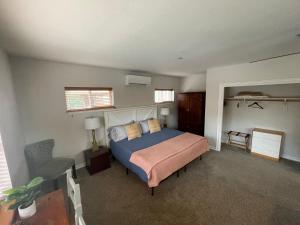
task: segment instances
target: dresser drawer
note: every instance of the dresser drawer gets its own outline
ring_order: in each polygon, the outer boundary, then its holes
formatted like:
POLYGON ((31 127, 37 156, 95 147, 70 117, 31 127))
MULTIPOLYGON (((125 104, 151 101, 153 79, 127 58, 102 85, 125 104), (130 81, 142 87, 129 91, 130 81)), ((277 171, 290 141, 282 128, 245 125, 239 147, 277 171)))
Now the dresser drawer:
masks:
POLYGON ((255 131, 253 131, 253 139, 254 137, 261 138, 266 140, 281 141, 282 137, 281 135, 272 134, 268 133, 259 132, 255 131))
POLYGON ((280 151, 282 138, 282 135, 254 131, 253 134, 251 151, 258 154, 278 159, 280 155, 280 151))
POLYGON ((255 138, 253 142, 252 140, 252 152, 258 153, 259 154, 264 155, 275 158, 279 158, 280 150, 280 142, 270 141, 265 141, 261 139, 257 138, 256 140, 255 138))

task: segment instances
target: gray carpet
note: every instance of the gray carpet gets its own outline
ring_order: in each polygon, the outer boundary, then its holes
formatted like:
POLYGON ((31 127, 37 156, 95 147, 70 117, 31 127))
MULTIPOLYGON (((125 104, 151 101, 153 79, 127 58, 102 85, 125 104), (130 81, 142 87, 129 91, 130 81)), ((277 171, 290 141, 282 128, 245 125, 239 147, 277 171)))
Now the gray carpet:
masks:
POLYGON ((280 224, 285 225, 300 224, 300 165, 286 160, 275 162, 255 157, 231 147, 223 146, 223 152, 211 151, 204 155, 202 161, 196 160, 190 164, 186 173, 182 171, 179 178, 173 175, 161 184, 155 191, 155 195, 151 196, 148 188, 132 172, 127 176, 124 168, 118 162, 114 161, 111 168, 89 177, 85 169, 80 170, 78 181, 81 187, 84 216, 87 225, 162 225, 166 224, 177 225, 193 224, 212 225, 226 224, 231 225, 265 225, 269 224, 275 225, 280 224))

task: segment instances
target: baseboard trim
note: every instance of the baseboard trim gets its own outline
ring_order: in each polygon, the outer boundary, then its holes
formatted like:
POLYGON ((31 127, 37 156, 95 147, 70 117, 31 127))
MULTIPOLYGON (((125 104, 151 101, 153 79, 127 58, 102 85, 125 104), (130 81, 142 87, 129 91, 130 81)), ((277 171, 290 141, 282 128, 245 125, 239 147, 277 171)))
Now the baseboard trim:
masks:
POLYGON ((300 158, 295 157, 284 154, 283 153, 280 157, 285 159, 297 162, 300 162, 300 158))
POLYGON ((218 151, 220 151, 216 149, 216 146, 209 146, 210 151, 211 150, 218 151))
POLYGON ((84 162, 80 163, 79 163, 75 165, 76 169, 77 170, 82 168, 86 166, 86 163, 84 162))
MULTIPOLYGON (((300 162, 300 158, 298 157, 290 156, 286 154, 283 153, 280 157, 281 158, 297 162, 300 162)), ((210 149, 215 150, 214 147, 210 146, 210 149)), ((226 144, 226 142, 222 142, 222 144, 226 144)), ((249 149, 251 150, 250 146, 249 149)))

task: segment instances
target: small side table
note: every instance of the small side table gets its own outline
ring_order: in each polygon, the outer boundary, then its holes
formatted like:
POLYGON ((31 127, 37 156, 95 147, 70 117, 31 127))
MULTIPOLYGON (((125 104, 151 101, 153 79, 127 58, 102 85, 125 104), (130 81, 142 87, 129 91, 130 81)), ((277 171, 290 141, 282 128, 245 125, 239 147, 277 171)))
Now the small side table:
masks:
POLYGON ((88 149, 84 151, 84 155, 86 163, 86 167, 90 175, 94 174, 103 170, 110 168, 110 165, 109 152, 107 148, 103 146, 99 146, 99 150, 97 151, 92 151, 92 149, 88 149))

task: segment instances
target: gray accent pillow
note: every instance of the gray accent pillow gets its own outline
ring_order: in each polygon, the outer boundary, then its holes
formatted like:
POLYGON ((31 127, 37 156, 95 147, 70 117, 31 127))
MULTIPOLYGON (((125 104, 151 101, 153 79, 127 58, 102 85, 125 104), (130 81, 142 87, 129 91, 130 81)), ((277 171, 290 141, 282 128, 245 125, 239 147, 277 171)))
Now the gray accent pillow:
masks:
POLYGON ((151 130, 149 130, 148 120, 153 119, 151 118, 144 120, 139 122, 140 124, 141 129, 143 134, 147 133, 151 130))
POLYGON ((116 142, 120 141, 128 137, 127 134, 125 127, 125 126, 130 124, 134 122, 133 120, 132 122, 125 124, 114 126, 107 129, 108 130, 108 134, 109 138, 116 142))

